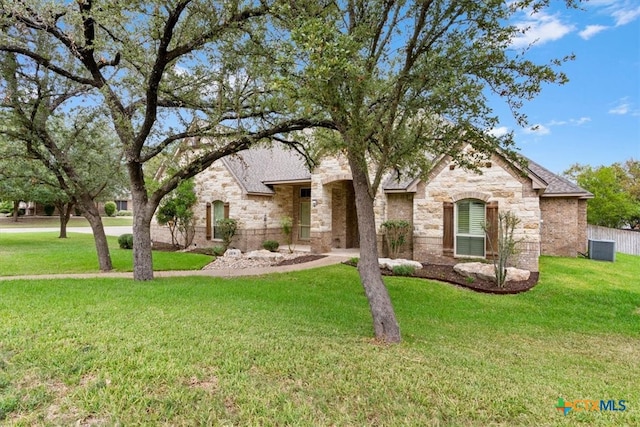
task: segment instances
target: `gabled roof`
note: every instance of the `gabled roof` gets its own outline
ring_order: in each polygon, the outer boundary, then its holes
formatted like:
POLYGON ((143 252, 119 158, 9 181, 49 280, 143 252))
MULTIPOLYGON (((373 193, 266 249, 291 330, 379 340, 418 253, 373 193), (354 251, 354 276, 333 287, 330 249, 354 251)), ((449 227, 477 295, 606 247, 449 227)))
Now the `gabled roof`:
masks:
POLYGON ((528 162, 528 171, 536 175, 546 182, 547 186, 541 197, 559 197, 564 196, 584 198, 594 198, 593 194, 573 183, 565 178, 555 174, 537 163, 527 158, 528 162))
MULTIPOLYGON (((523 156, 528 162, 528 166, 525 172, 532 179, 534 188, 544 190, 540 197, 567 197, 592 198, 594 195, 563 177, 552 172, 535 162, 523 156)), ((398 174, 392 172, 383 183, 383 190, 386 192, 411 192, 415 191, 416 178, 406 175, 398 177, 398 174)), ((439 161, 445 160, 444 155, 439 161)))
POLYGON ((242 151, 234 155, 223 158, 222 161, 236 179, 240 185, 247 194, 270 195, 274 194, 274 190, 267 185, 273 184, 307 182, 311 181, 311 173, 304 160, 298 153, 293 150, 284 148, 279 144, 275 143, 270 147, 257 147, 242 151))

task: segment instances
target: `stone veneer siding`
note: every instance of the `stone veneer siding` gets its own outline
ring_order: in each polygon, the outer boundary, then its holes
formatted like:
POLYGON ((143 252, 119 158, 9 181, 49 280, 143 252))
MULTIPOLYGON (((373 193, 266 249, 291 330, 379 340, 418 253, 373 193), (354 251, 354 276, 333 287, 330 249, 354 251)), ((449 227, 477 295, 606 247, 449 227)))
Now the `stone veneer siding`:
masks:
POLYGON ((547 255, 574 257, 586 251, 587 241, 586 204, 586 200, 580 200, 576 198, 554 197, 542 197, 540 202, 542 222, 542 254, 547 255))
MULTIPOLYGON (((302 185, 282 185, 274 186, 275 195, 253 195, 245 194, 239 184, 222 162, 218 161, 209 168, 195 177, 195 186, 198 202, 194 209, 195 213, 196 229, 194 244, 200 247, 210 247, 221 245, 223 241, 216 239, 206 240, 206 203, 212 203, 218 200, 229 204, 229 217, 238 220, 238 231, 230 246, 246 251, 261 248, 264 240, 277 240, 282 246, 286 245, 286 241, 281 231, 280 221, 283 216, 288 215, 294 219, 294 235, 297 239, 299 208, 299 192, 302 185)), ((171 238, 167 227, 159 227, 155 221, 152 224, 152 240, 170 242, 171 238)))
POLYGON ((443 202, 455 202, 467 198, 481 199, 485 202, 498 202, 498 212, 512 211, 521 221, 515 231, 515 239, 520 240, 519 253, 514 260, 514 266, 538 272, 538 258, 540 254, 540 211, 539 196, 532 187, 530 179, 522 176, 500 157, 494 156, 481 169, 482 174, 477 174, 463 169, 445 160, 441 161, 430 174, 426 184, 421 183, 414 197, 413 211, 414 215, 414 236, 413 247, 414 259, 421 261, 436 261, 442 258, 443 248, 443 202))

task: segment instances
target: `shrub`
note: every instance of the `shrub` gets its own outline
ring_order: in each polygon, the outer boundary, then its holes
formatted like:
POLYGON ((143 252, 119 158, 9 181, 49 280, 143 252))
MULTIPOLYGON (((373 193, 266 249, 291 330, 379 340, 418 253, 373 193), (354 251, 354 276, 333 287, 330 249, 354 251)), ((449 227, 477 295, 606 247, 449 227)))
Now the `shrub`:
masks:
POLYGON ((130 210, 121 210, 116 213, 116 216, 127 216, 125 217, 133 216, 133 212, 130 210))
POLYGON ((222 246, 215 246, 211 249, 213 249, 213 254, 216 256, 223 256, 225 251, 225 248, 222 246))
POLYGON ((394 267, 393 268, 393 274, 399 276, 412 276, 414 273, 415 269, 413 266, 407 265, 399 265, 394 267))
POLYGON ((55 210, 55 206, 53 205, 48 204, 44 206, 44 212, 46 216, 52 216, 55 210))
POLYGON ((13 203, 10 201, 0 201, 0 213, 11 213, 13 210, 13 203))
MULTIPOLYGON (((520 219, 510 211, 498 213, 498 219, 497 242, 488 237, 490 249, 498 254, 493 261, 497 287, 503 288, 505 286, 506 276, 506 269, 512 256, 517 254, 517 244, 522 241, 514 238, 515 227, 520 223, 520 219)), ((488 236, 490 236, 490 227, 485 225, 484 229, 488 236)))
POLYGON ((237 230, 238 225, 237 220, 229 218, 225 218, 217 221, 216 226, 217 226, 224 244, 225 251, 229 246, 237 230))
POLYGON ((350 265, 357 266, 359 262, 359 257, 351 257, 348 262, 350 265))
POLYGON ((403 220, 389 220, 381 224, 385 231, 385 235, 389 249, 389 257, 395 259, 406 242, 410 227, 410 222, 403 220))
POLYGON ((104 206, 104 210, 107 216, 110 217, 114 217, 117 210, 117 206, 116 203, 112 201, 107 201, 104 206))
POLYGON ((132 249, 133 247, 133 235, 131 234, 123 234, 118 237, 118 243, 120 248, 123 249, 132 249))
POLYGON ((262 245, 264 249, 268 250, 272 252, 276 252, 277 251, 279 247, 279 243, 277 241, 273 240, 265 240, 262 245))

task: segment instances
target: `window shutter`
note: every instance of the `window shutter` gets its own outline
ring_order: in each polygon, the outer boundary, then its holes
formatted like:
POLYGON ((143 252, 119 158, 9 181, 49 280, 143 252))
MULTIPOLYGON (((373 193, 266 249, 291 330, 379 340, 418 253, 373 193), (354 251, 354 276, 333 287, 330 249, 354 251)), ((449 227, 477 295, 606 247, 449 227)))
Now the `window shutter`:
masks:
POLYGON ((443 256, 453 256, 454 244, 454 204, 450 202, 443 202, 443 256))
POLYGON ((211 203, 206 203, 206 240, 211 240, 212 236, 212 212, 211 203))
POLYGON ((228 219, 229 217, 229 203, 227 202, 228 203, 224 203, 224 207, 223 214, 225 219, 228 219))
POLYGON ((498 242, 498 201, 488 202, 486 206, 486 213, 487 235, 485 246, 486 256, 488 258, 493 258, 497 256, 498 242))

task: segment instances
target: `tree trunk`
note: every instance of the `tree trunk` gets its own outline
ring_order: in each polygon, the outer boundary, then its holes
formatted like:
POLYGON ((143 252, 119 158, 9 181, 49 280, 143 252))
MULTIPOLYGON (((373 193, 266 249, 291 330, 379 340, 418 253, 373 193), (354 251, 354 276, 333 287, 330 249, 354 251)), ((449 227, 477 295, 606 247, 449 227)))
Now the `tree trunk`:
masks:
POLYGON ((99 269, 104 272, 112 270, 112 261, 110 257, 110 253, 107 239, 99 212, 93 200, 88 198, 81 200, 81 206, 83 215, 89 222, 92 229, 99 263, 99 269))
POLYGON ((373 197, 369 191, 369 179, 358 158, 350 155, 349 162, 352 173, 359 233, 360 255, 358 266, 359 275, 369 303, 372 316, 375 335, 377 339, 391 343, 401 342, 401 335, 389 294, 382 279, 378 261, 377 239, 373 203, 373 197))
POLYGON ((67 227, 74 204, 74 203, 70 202, 68 203, 57 203, 56 206, 58 208, 60 225, 60 229, 59 238, 67 238, 67 227))
POLYGON ((13 220, 14 222, 18 222, 19 212, 19 205, 20 201, 14 201, 13 204, 13 220))

